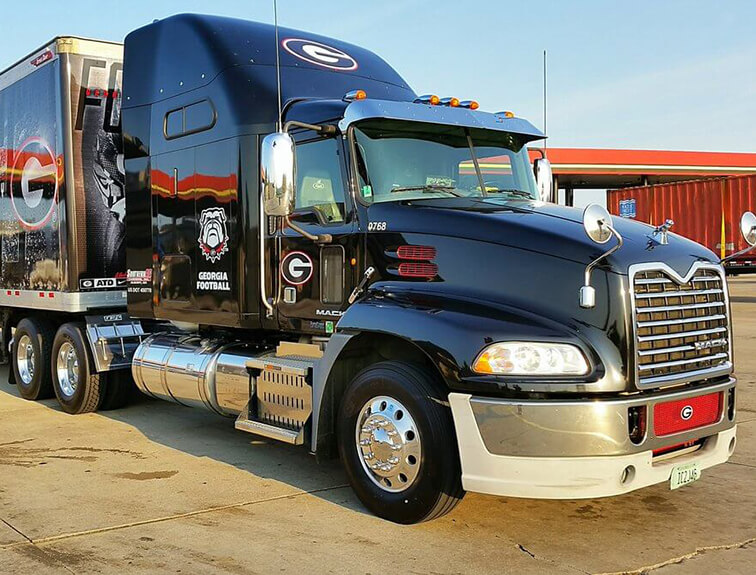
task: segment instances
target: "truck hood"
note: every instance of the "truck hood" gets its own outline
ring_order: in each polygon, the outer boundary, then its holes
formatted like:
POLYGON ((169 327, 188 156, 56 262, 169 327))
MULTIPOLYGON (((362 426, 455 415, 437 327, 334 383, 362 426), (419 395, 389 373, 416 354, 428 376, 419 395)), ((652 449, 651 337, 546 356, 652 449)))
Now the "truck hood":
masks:
MULTIPOLYGON (((582 209, 529 200, 506 200, 499 198, 450 198, 413 200, 373 204, 368 210, 369 222, 386 222, 386 232, 425 234, 455 237, 494 243, 560 258, 586 265, 616 243, 613 237, 607 244, 599 245, 588 238, 582 227, 582 209)), ((614 227, 624 238, 624 246, 605 261, 605 270, 626 275, 630 264, 663 261, 682 276, 687 272, 694 261, 718 262, 715 254, 699 244, 673 233, 668 233, 668 245, 661 245, 651 240, 653 226, 614 216, 613 221, 614 227)))

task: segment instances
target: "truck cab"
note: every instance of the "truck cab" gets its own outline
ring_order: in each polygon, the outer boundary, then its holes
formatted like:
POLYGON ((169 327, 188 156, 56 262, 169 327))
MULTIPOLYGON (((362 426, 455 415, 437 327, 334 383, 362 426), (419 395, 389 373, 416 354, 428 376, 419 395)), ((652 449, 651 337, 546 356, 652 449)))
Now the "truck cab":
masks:
MULTIPOLYGON (((705 468, 726 461, 735 448, 735 391, 728 292, 721 265, 713 252, 670 232, 636 222, 614 219, 596 205, 585 211, 552 204, 538 192, 551 186, 548 164, 542 160, 535 179, 527 145, 546 136, 511 112, 484 113, 474 101, 417 95, 390 65, 365 49, 304 32, 222 18, 182 14, 132 32, 125 41, 123 123, 126 177, 128 311, 148 332, 133 357, 132 372, 138 388, 149 395, 236 418, 236 428, 306 447, 319 458, 340 455, 358 497, 377 515, 406 524, 448 513, 467 490, 518 497, 575 498, 617 495, 666 480, 673 489, 697 479, 705 468)), ((755 242, 756 218, 743 229, 755 242)))

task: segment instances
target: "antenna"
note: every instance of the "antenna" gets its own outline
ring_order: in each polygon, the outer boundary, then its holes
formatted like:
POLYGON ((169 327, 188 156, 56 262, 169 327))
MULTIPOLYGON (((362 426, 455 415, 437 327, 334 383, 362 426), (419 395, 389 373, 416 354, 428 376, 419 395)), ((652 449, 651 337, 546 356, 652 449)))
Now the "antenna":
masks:
MULTIPOLYGON (((547 132, 547 52, 544 48, 543 55, 543 130, 546 135, 547 132)), ((548 140, 544 139, 544 156, 546 153, 547 145, 547 141, 548 140)))
POLYGON ((274 10, 275 46, 276 44, 276 65, 277 87, 278 118, 278 132, 283 130, 282 118, 281 81, 280 59, 279 34, 277 12, 277 0, 273 0, 274 10))

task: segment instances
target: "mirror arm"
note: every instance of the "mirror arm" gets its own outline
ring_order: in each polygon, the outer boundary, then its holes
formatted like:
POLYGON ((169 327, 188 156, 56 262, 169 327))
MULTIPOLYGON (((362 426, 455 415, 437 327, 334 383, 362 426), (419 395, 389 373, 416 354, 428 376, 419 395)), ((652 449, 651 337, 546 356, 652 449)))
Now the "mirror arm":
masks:
POLYGON ((595 307, 595 289, 591 285, 591 275, 594 268, 603 260, 618 250, 623 246, 623 237, 610 225, 605 223, 606 228, 616 237, 618 243, 588 264, 586 267, 584 275, 584 284, 580 290, 580 306, 584 308, 591 308, 595 307))
POLYGON ((724 258, 720 259, 719 264, 723 264, 752 250, 756 248, 756 244, 754 245, 750 245, 744 249, 739 251, 724 258))
POLYGON ((331 243, 333 238, 332 238, 331 234, 322 234, 318 235, 312 234, 303 229, 296 224, 291 220, 290 216, 287 216, 284 218, 287 225, 292 229, 308 239, 317 243, 331 243))
POLYGON ((283 132, 288 132, 291 127, 298 127, 315 131, 324 136, 335 136, 337 133, 337 129, 335 125, 318 125, 310 124, 293 120, 288 120, 283 127, 283 132))
POLYGON ((273 301, 269 300, 266 293, 267 274, 265 252, 265 240, 267 224, 267 216, 265 215, 263 194, 260 194, 260 200, 259 211, 260 215, 259 222, 259 231, 260 235, 259 250, 260 248, 259 258, 260 270, 259 268, 260 290, 261 298, 266 310, 266 317, 269 318, 273 317, 274 313, 273 301))

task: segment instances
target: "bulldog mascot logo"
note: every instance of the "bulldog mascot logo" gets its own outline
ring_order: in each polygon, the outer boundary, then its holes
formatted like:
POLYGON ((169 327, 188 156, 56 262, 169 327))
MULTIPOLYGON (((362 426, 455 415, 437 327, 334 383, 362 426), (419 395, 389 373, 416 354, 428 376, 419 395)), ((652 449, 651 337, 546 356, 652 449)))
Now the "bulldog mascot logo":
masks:
POLYGON ((198 242, 201 250, 207 260, 211 262, 216 262, 220 259, 222 255, 228 251, 228 237, 226 225, 226 215, 224 209, 219 207, 205 209, 201 212, 199 221, 200 225, 200 231, 198 242))

